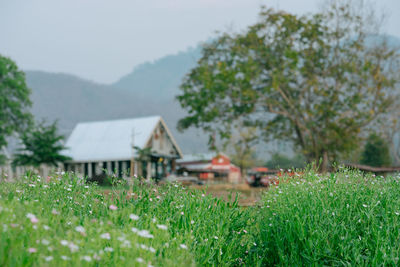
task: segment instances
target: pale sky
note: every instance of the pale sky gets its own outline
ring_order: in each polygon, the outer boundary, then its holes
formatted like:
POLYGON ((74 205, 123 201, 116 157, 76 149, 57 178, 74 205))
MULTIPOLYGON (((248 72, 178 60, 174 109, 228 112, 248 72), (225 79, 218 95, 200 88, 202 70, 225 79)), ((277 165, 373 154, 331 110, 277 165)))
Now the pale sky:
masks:
MULTIPOLYGON (((111 83, 128 73, 137 65, 146 61, 151 61, 166 55, 182 51, 214 36, 216 30, 240 30, 256 21, 260 5, 265 5, 300 14, 317 10, 320 0, 0 0, 0 54, 11 57, 23 70, 39 70, 68 73, 101 83, 111 83)), ((386 12, 388 16, 384 29, 388 34, 400 37, 400 0, 375 0, 377 8, 386 12)))

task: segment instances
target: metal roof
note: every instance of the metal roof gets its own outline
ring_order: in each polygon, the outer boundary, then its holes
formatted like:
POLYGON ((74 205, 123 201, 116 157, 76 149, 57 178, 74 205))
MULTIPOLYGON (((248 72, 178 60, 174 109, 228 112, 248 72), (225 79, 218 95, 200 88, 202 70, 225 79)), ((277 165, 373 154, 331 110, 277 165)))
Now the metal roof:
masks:
MULTIPOLYGON (((140 147, 141 149, 145 148, 152 134, 160 121, 166 129, 165 124, 160 116, 147 117, 94 122, 78 123, 68 139, 66 144, 67 150, 64 151, 64 154, 71 157, 74 162, 110 161, 119 160, 129 160, 132 156, 132 135, 134 135, 134 145, 140 147)), ((170 136, 179 154, 180 151, 172 136, 170 136)))
POLYGON ((196 162, 199 161, 210 161, 218 154, 214 152, 209 152, 211 153, 204 153, 188 154, 184 154, 182 159, 177 160, 177 163, 196 162))

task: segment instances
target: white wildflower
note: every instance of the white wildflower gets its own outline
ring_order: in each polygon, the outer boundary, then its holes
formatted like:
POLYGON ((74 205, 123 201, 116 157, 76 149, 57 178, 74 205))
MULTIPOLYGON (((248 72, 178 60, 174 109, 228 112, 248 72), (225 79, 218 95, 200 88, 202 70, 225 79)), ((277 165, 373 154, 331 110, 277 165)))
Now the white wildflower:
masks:
POLYGON ((77 232, 84 233, 85 231, 84 227, 80 226, 76 226, 78 227, 75 227, 75 229, 77 232))
POLYGON ((134 214, 130 214, 129 217, 131 220, 139 220, 139 216, 134 214))
POLYGON ((100 235, 100 238, 110 240, 111 238, 110 234, 108 233, 104 233, 100 235))
POLYGON ((52 261, 53 260, 53 256, 48 256, 44 258, 46 262, 52 261))
POLYGON ((169 228, 165 225, 158 224, 157 226, 159 229, 166 230, 169 228))
POLYGON ((66 261, 70 260, 70 257, 62 255, 61 258, 61 259, 66 261))
POLYGON ((87 256, 83 256, 82 259, 83 260, 88 261, 86 262, 91 262, 92 258, 91 260, 91 257, 86 255, 87 256))
POLYGON ((78 251, 79 249, 79 247, 73 243, 71 241, 69 244, 70 251, 73 253, 78 251))
POLYGON ((112 252, 115 250, 111 247, 105 247, 104 250, 106 252, 112 252))
POLYGON ((137 232, 138 235, 145 238, 152 238, 155 237, 151 234, 150 233, 148 230, 141 230, 137 232))

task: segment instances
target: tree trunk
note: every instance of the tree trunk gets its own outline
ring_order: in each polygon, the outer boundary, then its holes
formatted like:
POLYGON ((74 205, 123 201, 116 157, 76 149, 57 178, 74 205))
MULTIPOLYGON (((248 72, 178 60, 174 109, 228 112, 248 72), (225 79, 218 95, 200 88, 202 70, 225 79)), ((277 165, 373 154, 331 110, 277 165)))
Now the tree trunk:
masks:
POLYGON ((322 154, 322 160, 319 170, 320 168, 320 172, 324 173, 328 171, 329 165, 329 160, 328 153, 327 151, 323 151, 322 154))

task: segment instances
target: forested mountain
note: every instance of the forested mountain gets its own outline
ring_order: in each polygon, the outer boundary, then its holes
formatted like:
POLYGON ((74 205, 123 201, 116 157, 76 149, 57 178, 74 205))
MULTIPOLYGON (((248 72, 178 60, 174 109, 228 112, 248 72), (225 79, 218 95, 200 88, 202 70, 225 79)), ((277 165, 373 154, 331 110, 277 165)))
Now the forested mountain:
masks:
POLYGON ((175 99, 181 81, 184 76, 195 64, 200 54, 200 47, 173 55, 166 56, 152 63, 146 63, 138 66, 130 73, 111 85, 98 84, 72 75, 37 71, 26 71, 27 85, 32 89, 33 113, 38 120, 45 119, 50 121, 58 120, 61 132, 67 137, 77 122, 146 116, 159 114, 163 117, 185 153, 200 152, 205 151, 207 138, 200 135, 197 130, 193 129, 181 134, 176 129, 177 121, 185 114, 175 99))

